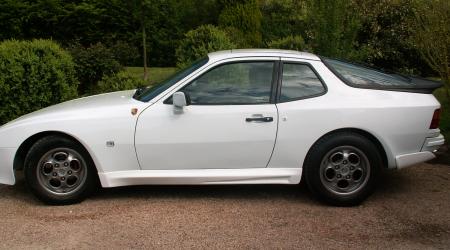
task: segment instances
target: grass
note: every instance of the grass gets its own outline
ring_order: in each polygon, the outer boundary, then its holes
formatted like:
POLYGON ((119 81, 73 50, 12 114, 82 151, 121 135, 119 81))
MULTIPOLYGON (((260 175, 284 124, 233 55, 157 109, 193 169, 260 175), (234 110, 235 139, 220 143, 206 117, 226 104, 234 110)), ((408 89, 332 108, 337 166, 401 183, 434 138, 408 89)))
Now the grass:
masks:
MULTIPOLYGON (((177 71, 177 68, 171 67, 153 67, 149 68, 149 75, 148 73, 149 78, 147 82, 149 84, 147 85, 152 85, 156 83, 160 82, 164 80, 171 75, 177 71)), ((141 78, 142 80, 144 72, 143 67, 126 67, 126 71, 128 72, 137 78, 141 78)))

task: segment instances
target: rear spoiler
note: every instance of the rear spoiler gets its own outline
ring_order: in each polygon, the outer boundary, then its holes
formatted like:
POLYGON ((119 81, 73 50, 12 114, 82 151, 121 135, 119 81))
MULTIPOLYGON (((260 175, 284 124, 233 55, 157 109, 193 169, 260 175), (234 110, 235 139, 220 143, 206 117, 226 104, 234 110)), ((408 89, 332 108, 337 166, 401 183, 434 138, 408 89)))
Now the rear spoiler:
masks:
POLYGON ((414 77, 408 76, 408 77, 413 85, 411 86, 401 88, 400 92, 401 91, 411 92, 418 93, 432 94, 434 90, 435 90, 443 86, 441 82, 433 80, 431 80, 419 77, 414 77))
POLYGON ((380 85, 363 87, 352 85, 354 84, 347 84, 353 87, 362 88, 381 90, 394 91, 405 92, 418 93, 427 94, 431 94, 437 89, 443 86, 441 82, 433 80, 431 80, 419 77, 407 76, 401 75, 404 77, 408 78, 411 84, 412 85, 406 86, 384 86, 380 85))

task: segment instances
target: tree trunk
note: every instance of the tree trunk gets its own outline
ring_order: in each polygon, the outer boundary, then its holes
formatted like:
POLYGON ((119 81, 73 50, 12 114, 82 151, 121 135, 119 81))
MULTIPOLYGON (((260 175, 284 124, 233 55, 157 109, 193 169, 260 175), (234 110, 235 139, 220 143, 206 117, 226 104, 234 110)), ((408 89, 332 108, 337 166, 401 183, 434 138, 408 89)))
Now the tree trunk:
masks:
POLYGON ((450 77, 449 75, 445 81, 445 85, 444 87, 446 94, 447 100, 450 104, 450 77))
POLYGON ((444 85, 445 89, 445 93, 447 96, 447 100, 450 104, 450 68, 448 67, 446 67, 445 74, 444 82, 445 86, 444 85))
POLYGON ((443 65, 445 66, 441 68, 441 73, 440 71, 441 78, 444 84, 444 88, 448 104, 449 102, 450 104, 450 67, 446 66, 448 65, 443 65))
POLYGON ((142 36, 143 48, 143 52, 144 70, 144 74, 143 79, 146 81, 148 78, 147 58, 146 41, 146 33, 145 26, 143 23, 142 30, 142 36))
POLYGON ((144 81, 147 81, 148 79, 147 57, 146 40, 146 31, 145 26, 146 22, 145 9, 145 5, 144 0, 142 0, 140 1, 141 5, 141 13, 140 11, 141 17, 142 35, 143 56, 144 70, 144 75, 143 77, 144 81))

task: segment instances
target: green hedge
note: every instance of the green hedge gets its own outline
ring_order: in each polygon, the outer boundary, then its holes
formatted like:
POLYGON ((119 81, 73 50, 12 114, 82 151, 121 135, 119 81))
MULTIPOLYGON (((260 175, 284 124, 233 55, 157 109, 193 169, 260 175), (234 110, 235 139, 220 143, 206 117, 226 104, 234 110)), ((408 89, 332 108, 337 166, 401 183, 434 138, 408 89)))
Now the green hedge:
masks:
POLYGON ((292 35, 283 38, 271 41, 268 45, 269 48, 278 49, 296 50, 299 51, 310 50, 307 45, 306 45, 304 40, 301 35, 292 36, 292 35))
POLYGON ((18 41, 14 40, 8 40, 0 43, 0 124, 3 124, 24 114, 58 103, 77 97, 77 90, 78 82, 75 73, 74 64, 70 55, 54 42, 49 40, 18 41))
POLYGON ((221 0, 224 7, 219 16, 218 21, 219 27, 224 29, 231 27, 236 29, 234 30, 238 32, 231 36, 234 37, 236 35, 242 35, 245 41, 245 44, 239 44, 242 48, 247 47, 259 47, 262 42, 261 26, 262 14, 260 8, 260 4, 258 0, 221 0))
POLYGON ((81 95, 91 94, 95 92, 95 87, 100 80, 106 75, 113 75, 122 70, 123 67, 116 58, 114 51, 101 43, 97 43, 89 46, 90 47, 85 47, 79 44, 74 44, 70 47, 68 49, 72 56, 75 63, 76 72, 80 85, 77 92, 81 95))
POLYGON ((117 91, 135 89, 146 85, 144 79, 137 78, 130 73, 126 71, 121 71, 117 73, 112 75, 105 75, 102 80, 97 83, 95 88, 92 93, 94 94, 98 94, 117 91))
POLYGON ((212 25, 203 25, 196 29, 190 31, 186 33, 185 38, 181 41, 179 46, 176 52, 177 60, 177 66, 181 68, 188 66, 192 62, 205 56, 210 52, 221 50, 225 50, 235 48, 236 46, 230 39, 225 32, 216 27, 212 25))

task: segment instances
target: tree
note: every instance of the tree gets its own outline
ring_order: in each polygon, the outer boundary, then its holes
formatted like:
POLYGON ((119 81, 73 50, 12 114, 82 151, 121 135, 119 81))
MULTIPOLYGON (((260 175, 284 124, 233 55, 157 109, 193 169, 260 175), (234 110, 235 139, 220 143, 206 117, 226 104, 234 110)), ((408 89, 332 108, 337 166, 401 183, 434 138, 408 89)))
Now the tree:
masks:
POLYGON ((235 48, 236 46, 229 38, 225 32, 216 27, 212 25, 203 25, 194 30, 189 31, 185 34, 185 38, 181 41, 179 46, 176 51, 177 59, 177 67, 182 68, 188 66, 194 61, 203 57, 207 55, 208 53, 220 50, 227 50, 235 48))
POLYGON ((418 50, 429 66, 439 74, 445 86, 447 98, 450 99, 450 2, 447 0, 433 0, 421 1, 417 0, 415 3, 415 31, 412 37, 414 43, 418 50))
POLYGON ((413 26, 414 8, 412 2, 415 0, 355 0, 357 10, 360 14, 362 24, 358 36, 359 50, 365 51, 362 60, 367 63, 388 70, 407 74, 430 75, 432 70, 427 65, 409 39, 414 32, 413 26))
POLYGON ((263 42, 267 44, 271 41, 291 36, 300 36, 305 37, 307 12, 306 3, 307 0, 260 0, 260 8, 262 13, 261 28, 263 42))
POLYGON ((244 44, 240 44, 241 47, 258 47, 262 44, 261 25, 262 15, 257 0, 222 0, 221 2, 224 8, 219 17, 219 26, 223 29, 228 31, 228 35, 232 37, 235 40, 241 40, 240 37, 244 38, 244 44))
POLYGON ((314 52, 324 56, 345 58, 349 59, 356 56, 351 53, 354 53, 357 46, 357 36, 361 26, 360 20, 355 7, 351 0, 327 1, 329 0, 309 0, 308 7, 308 42, 312 47, 314 52))
POLYGON ((300 36, 298 35, 296 36, 288 36, 280 39, 274 40, 269 42, 268 45, 269 48, 280 49, 295 50, 300 51, 309 50, 309 49, 305 43, 304 39, 300 36))

